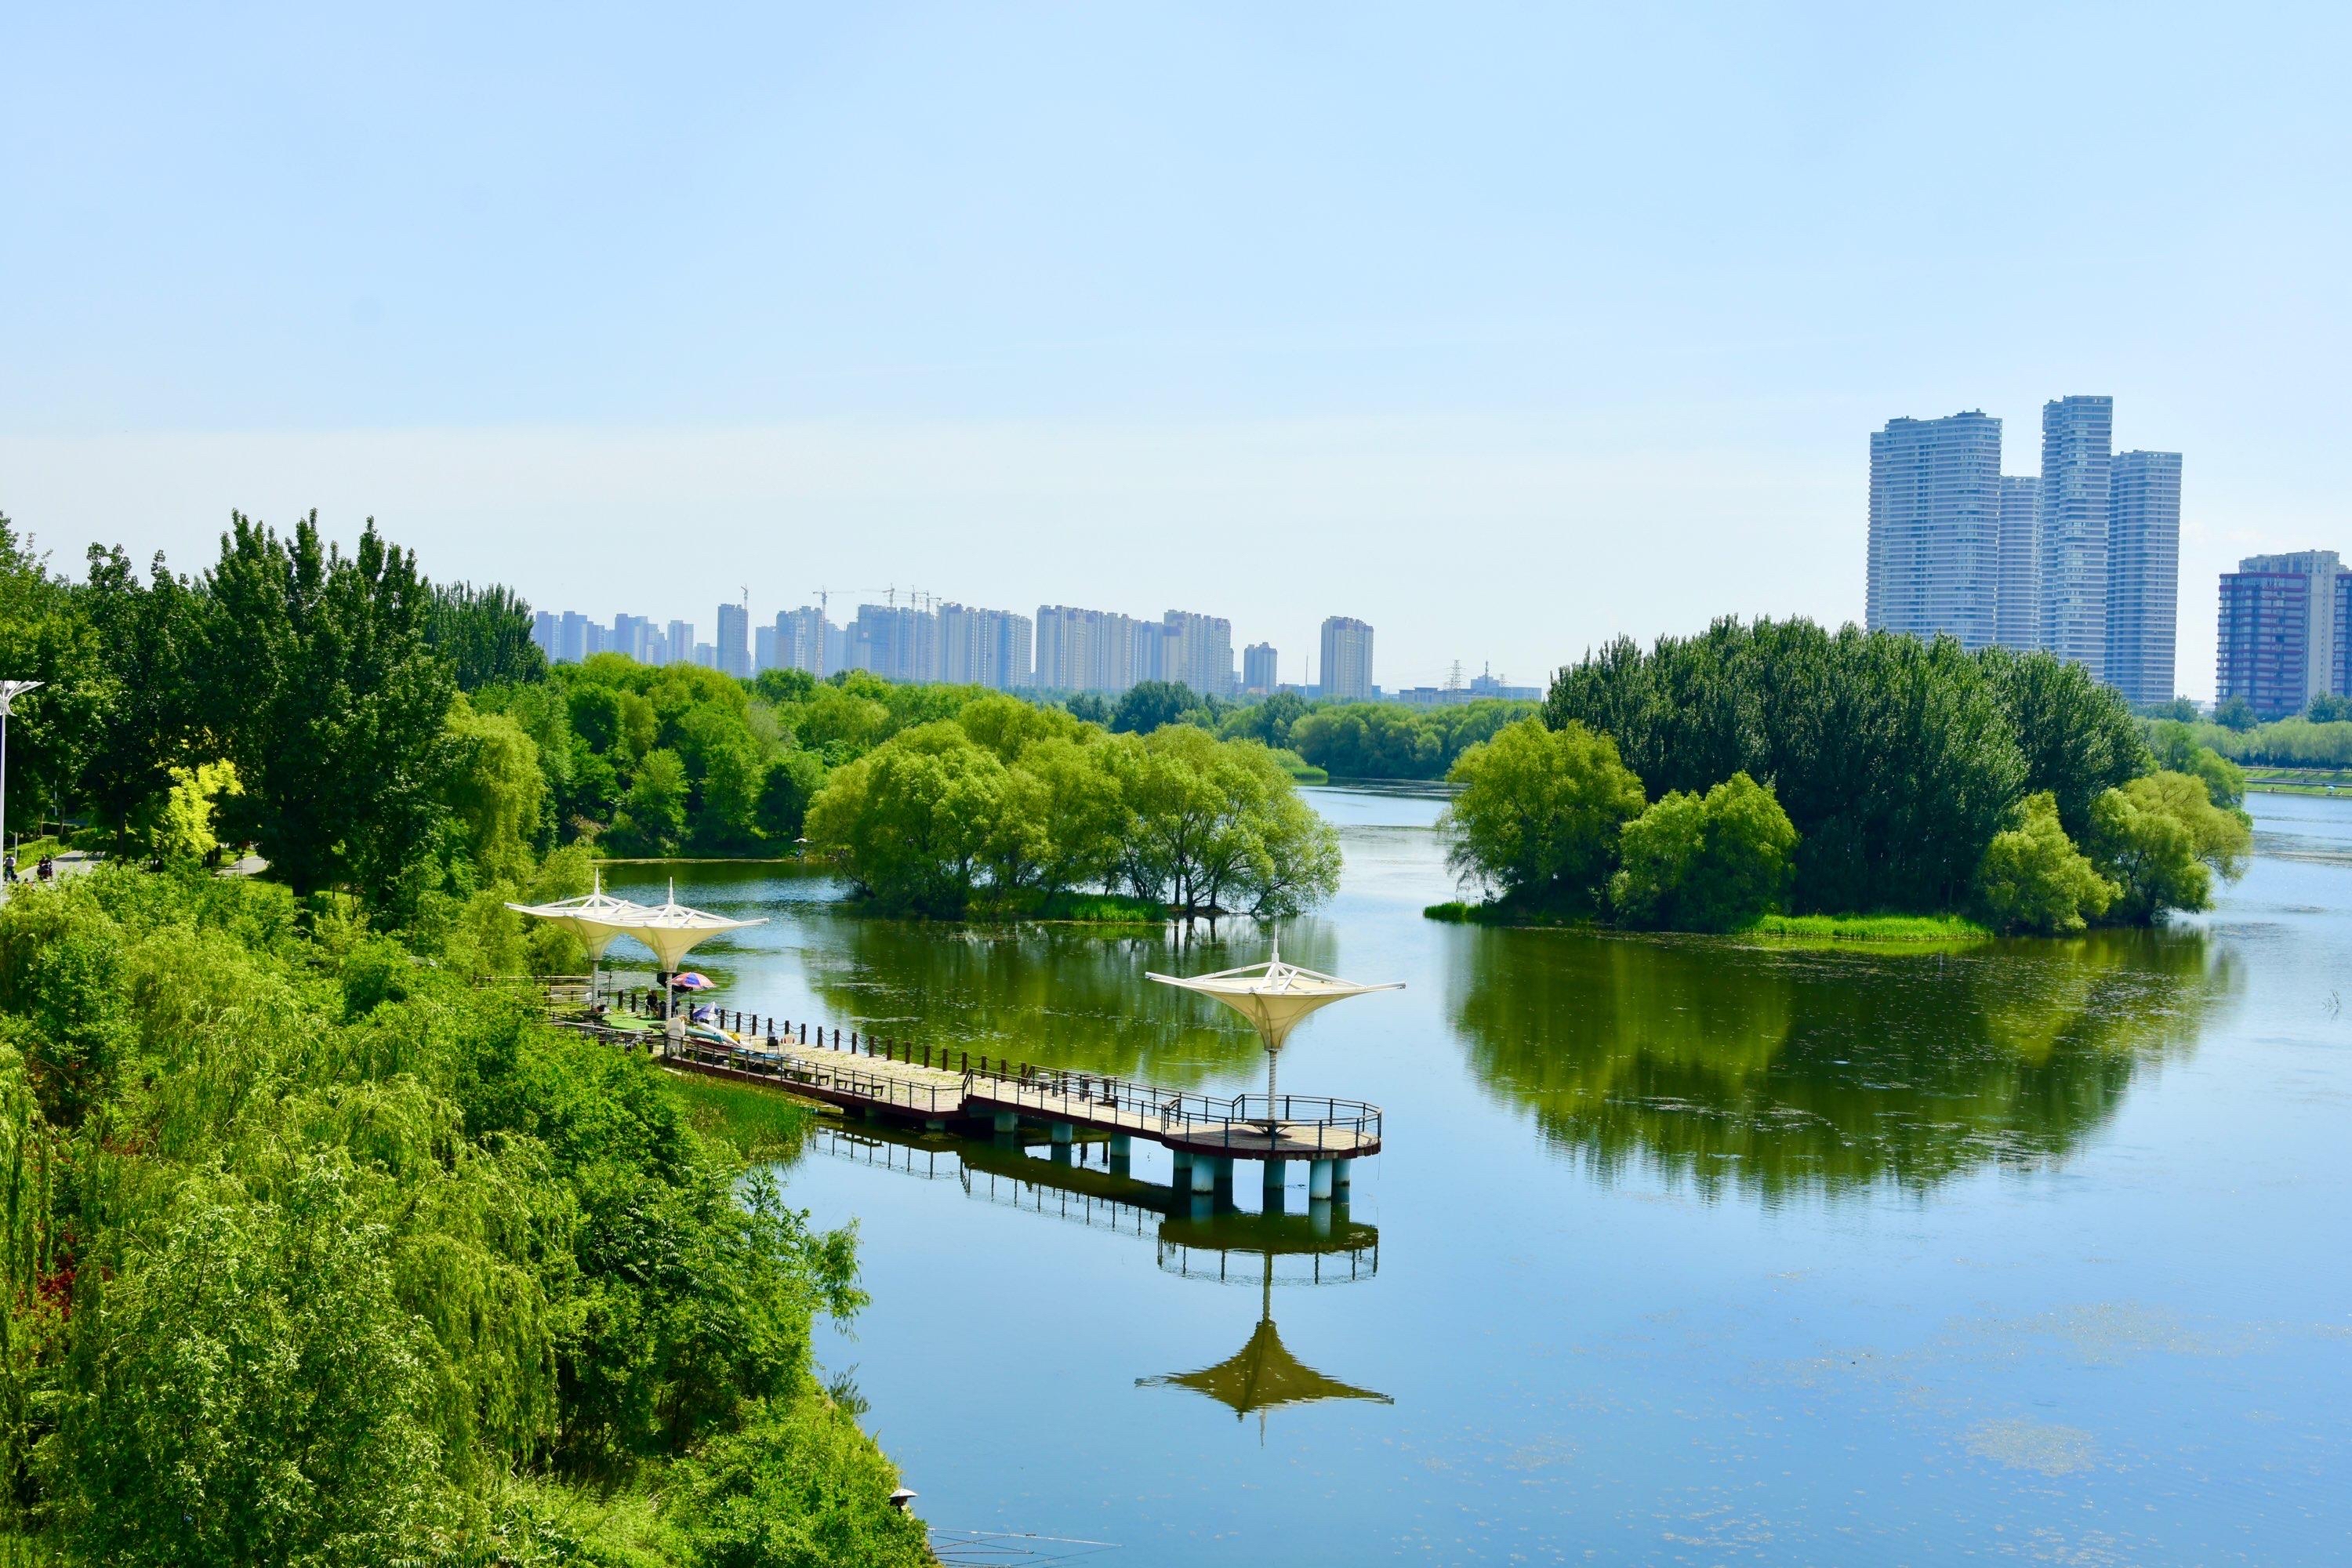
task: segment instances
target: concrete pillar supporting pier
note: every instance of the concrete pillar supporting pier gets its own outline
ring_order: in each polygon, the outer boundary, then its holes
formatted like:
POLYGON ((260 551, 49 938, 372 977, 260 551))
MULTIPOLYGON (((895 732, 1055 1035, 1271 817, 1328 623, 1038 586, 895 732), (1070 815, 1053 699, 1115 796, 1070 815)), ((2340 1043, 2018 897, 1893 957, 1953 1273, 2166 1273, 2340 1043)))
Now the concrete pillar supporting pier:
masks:
POLYGON ((1310 1200, 1328 1200, 1333 1196, 1335 1162, 1330 1160, 1316 1160, 1309 1163, 1308 1194, 1310 1200))
POLYGON ((1213 1192, 1216 1184, 1218 1162, 1212 1158, 1194 1157, 1190 1163, 1190 1190, 1196 1194, 1208 1194, 1213 1192))
POLYGON ((1115 1132, 1110 1135, 1108 1152, 1112 1157, 1117 1158, 1129 1156, 1131 1152, 1131 1138, 1130 1134, 1115 1132))
POLYGON ((1279 1159, 1269 1158, 1262 1162, 1263 1173, 1262 1184, 1265 1188, 1279 1188, 1285 1184, 1285 1162, 1279 1159))
POLYGON ((1074 1128, 1072 1123, 1056 1121, 1050 1124, 1050 1136, 1053 1142, 1059 1145, 1066 1145, 1072 1142, 1074 1136, 1074 1128))
POLYGON ((1350 1185, 1353 1159, 1342 1157, 1336 1161, 1333 1174, 1334 1186, 1343 1190, 1350 1185))
POLYGON ((992 1113, 992 1125, 993 1132, 1008 1134, 1017 1131, 1019 1119, 1016 1111, 998 1110, 992 1113))

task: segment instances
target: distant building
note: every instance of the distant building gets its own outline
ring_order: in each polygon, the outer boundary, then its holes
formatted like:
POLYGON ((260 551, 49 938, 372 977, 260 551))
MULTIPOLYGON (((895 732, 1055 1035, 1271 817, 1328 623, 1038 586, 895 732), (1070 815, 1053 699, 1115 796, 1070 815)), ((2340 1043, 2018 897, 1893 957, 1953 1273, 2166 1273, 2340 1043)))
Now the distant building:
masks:
POLYGON ((667 663, 697 663, 697 645, 694 627, 691 622, 673 619, 668 623, 667 637, 667 663))
POLYGON ((2169 701, 2178 690, 2175 675, 2181 462, 2179 453, 2128 451, 2112 458, 2109 487, 2105 679, 2131 702, 2169 701))
POLYGON ((713 644, 707 642, 700 642, 694 645, 693 663, 700 668, 719 668, 718 650, 713 644))
POLYGON ((945 604, 937 612, 940 678, 950 682, 980 685, 1003 691, 1026 689, 1032 679, 1033 632, 1031 618, 1014 613, 945 604))
POLYGON ((1321 668, 1320 693, 1323 697, 1345 700, 1370 700, 1373 694, 1373 627, 1362 621, 1348 616, 1329 616, 1322 623, 1320 642, 1321 668))
POLYGON ((620 614, 615 616, 608 647, 640 662, 649 662, 650 642, 654 635, 651 621, 646 617, 620 614))
POLYGON ((2074 395, 2045 403, 2038 527, 2040 541, 2041 646, 2067 660, 2084 665, 2095 679, 2105 679, 2113 398, 2074 395))
POLYGON ((1866 626, 1927 637, 1948 633, 1971 650, 1990 646, 1996 637, 2004 498, 2000 472, 2000 422, 1978 410, 1936 419, 1895 418, 1871 437, 1866 626))
POLYGON ((1994 641, 2000 646, 2025 652, 2040 647, 2039 537, 2036 524, 2040 488, 2038 477, 2003 477, 2000 479, 1999 583, 1996 603, 1994 641))
POLYGON ((585 659, 593 650, 589 635, 593 625, 583 614, 572 611, 567 611, 562 614, 558 634, 557 660, 564 662, 579 662, 585 659))
POLYGON ((2337 647, 2337 629, 2344 623, 2340 558, 2333 550, 2245 557, 2237 572, 2221 576, 2216 677, 2218 699, 2243 698, 2260 719, 2270 721, 2301 712, 2313 698, 2338 685, 2342 664, 2337 647))
POLYGON ((726 674, 741 679, 749 679, 752 673, 748 608, 739 604, 720 604, 717 611, 717 668, 726 674))
POLYGON ((1231 697, 1235 685, 1230 621, 1221 617, 1171 610, 1166 612, 1161 625, 1156 678, 1182 684, 1206 696, 1231 697))
POLYGON ((1035 686, 1044 690, 1121 694, 1140 681, 1159 677, 1162 624, 1137 620, 1123 614, 1056 605, 1040 605, 1034 626, 1035 686))
POLYGON ((1247 646, 1243 654, 1242 687, 1246 693, 1263 696, 1273 694, 1278 685, 1276 648, 1269 643, 1261 643, 1247 646))
POLYGON ((560 619, 554 613, 543 610, 534 611, 532 640, 551 664, 560 658, 560 619))
POLYGON ((772 624, 753 627, 753 674, 782 667, 779 660, 779 629, 772 624))
POLYGON ((909 606, 867 605, 860 605, 849 628, 850 665, 898 682, 932 681, 940 679, 937 618, 930 614, 909 606))

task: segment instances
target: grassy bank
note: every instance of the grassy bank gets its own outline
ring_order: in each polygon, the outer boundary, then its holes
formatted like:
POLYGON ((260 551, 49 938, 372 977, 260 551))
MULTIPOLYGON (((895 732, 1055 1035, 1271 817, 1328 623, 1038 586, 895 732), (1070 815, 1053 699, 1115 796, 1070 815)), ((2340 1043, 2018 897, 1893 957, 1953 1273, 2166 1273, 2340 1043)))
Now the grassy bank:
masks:
POLYGON ((2352 770, 2323 768, 2298 768, 2250 766, 2245 769, 2247 789, 2261 792, 2325 796, 2339 793, 2352 794, 2352 770))
POLYGON ((1984 940, 1994 934, 1980 924, 1957 915, 1850 914, 1848 915, 1768 915, 1736 934, 1741 937, 1795 942, 1934 942, 1984 940))
POLYGON ((767 1162, 786 1159, 796 1153, 820 1112, 814 1106, 782 1090, 709 1078, 690 1072, 677 1072, 670 1079, 685 1109, 688 1122, 697 1131, 732 1147, 746 1160, 767 1162))
MULTIPOLYGON (((1732 934, 1740 938, 1799 943, 1893 942, 1939 942, 1983 940, 1993 933, 1976 922, 1956 915, 1769 915, 1732 934)), ((1445 922, 1513 928, 1570 928, 1601 929, 1601 922, 1584 917, 1571 918, 1524 911, 1493 904, 1454 900, 1425 907, 1424 918, 1445 922)))

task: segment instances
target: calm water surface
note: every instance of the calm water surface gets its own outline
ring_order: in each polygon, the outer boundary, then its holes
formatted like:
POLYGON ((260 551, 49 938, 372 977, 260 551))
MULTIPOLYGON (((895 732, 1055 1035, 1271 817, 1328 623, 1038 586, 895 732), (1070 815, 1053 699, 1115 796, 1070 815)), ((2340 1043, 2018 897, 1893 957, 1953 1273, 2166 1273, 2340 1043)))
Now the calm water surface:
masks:
MULTIPOLYGON (((1347 847, 1341 896, 1278 932, 1286 958, 1407 991, 1342 1004, 1304 1027, 1284 1056, 1283 1087, 1382 1103, 1389 1141, 1337 1213, 1310 1215, 1298 1171, 1276 1216, 1173 1217, 1092 1150, 1057 1167, 1039 1150, 827 1132, 791 1166, 789 1190, 822 1224, 857 1223, 872 1307, 820 1350, 870 1401, 869 1419, 940 1531, 1007 1531, 1115 1544, 1101 1562, 1776 1562, 2339 1563, 2352 1558, 2352 803, 2257 795, 2258 858, 2213 914, 2169 931, 1898 955, 1762 951, 1711 942, 1475 930, 1424 921, 1420 908, 1450 894, 1429 800, 1315 791, 1347 847)), ((977 932, 860 917, 826 880, 762 867, 621 868, 615 890, 644 897, 674 869, 681 899, 771 922, 697 956, 732 1005, 1225 1093, 1261 1084, 1263 1054, 1205 1004, 1142 983, 1145 967, 1206 970, 1263 958, 1268 933, 1248 925, 1199 937, 977 932)), ((1139 1147, 1133 1175, 1165 1183, 1167 1155, 1139 1147)), ((1260 1207, 1255 1167, 1243 1166, 1242 1206, 1260 1207)))

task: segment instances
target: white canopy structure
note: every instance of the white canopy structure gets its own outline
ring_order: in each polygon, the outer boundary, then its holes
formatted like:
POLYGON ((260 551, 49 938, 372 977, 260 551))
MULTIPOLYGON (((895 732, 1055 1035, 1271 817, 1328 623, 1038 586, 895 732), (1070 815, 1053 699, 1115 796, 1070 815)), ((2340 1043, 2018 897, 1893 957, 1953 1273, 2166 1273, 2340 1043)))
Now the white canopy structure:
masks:
POLYGON ((646 906, 602 893, 599 871, 588 895, 537 905, 509 902, 506 907, 518 912, 551 921, 568 929, 583 943, 593 963, 600 959, 614 939, 627 931, 636 918, 650 912, 646 906))
POLYGON ((674 878, 667 902, 654 907, 635 906, 635 912, 620 924, 623 931, 653 950, 660 973, 676 973, 686 954, 701 942, 723 932, 767 922, 763 919, 740 921, 688 908, 676 901, 674 878))
POLYGON ((1181 977, 1146 972, 1149 980, 1208 995, 1246 1017, 1257 1030, 1268 1054, 1268 1121, 1275 1120, 1276 1057, 1293 1030, 1313 1012, 1336 1001, 1369 993, 1404 989, 1403 983, 1358 984, 1282 962, 1276 942, 1267 962, 1198 976, 1181 977))

